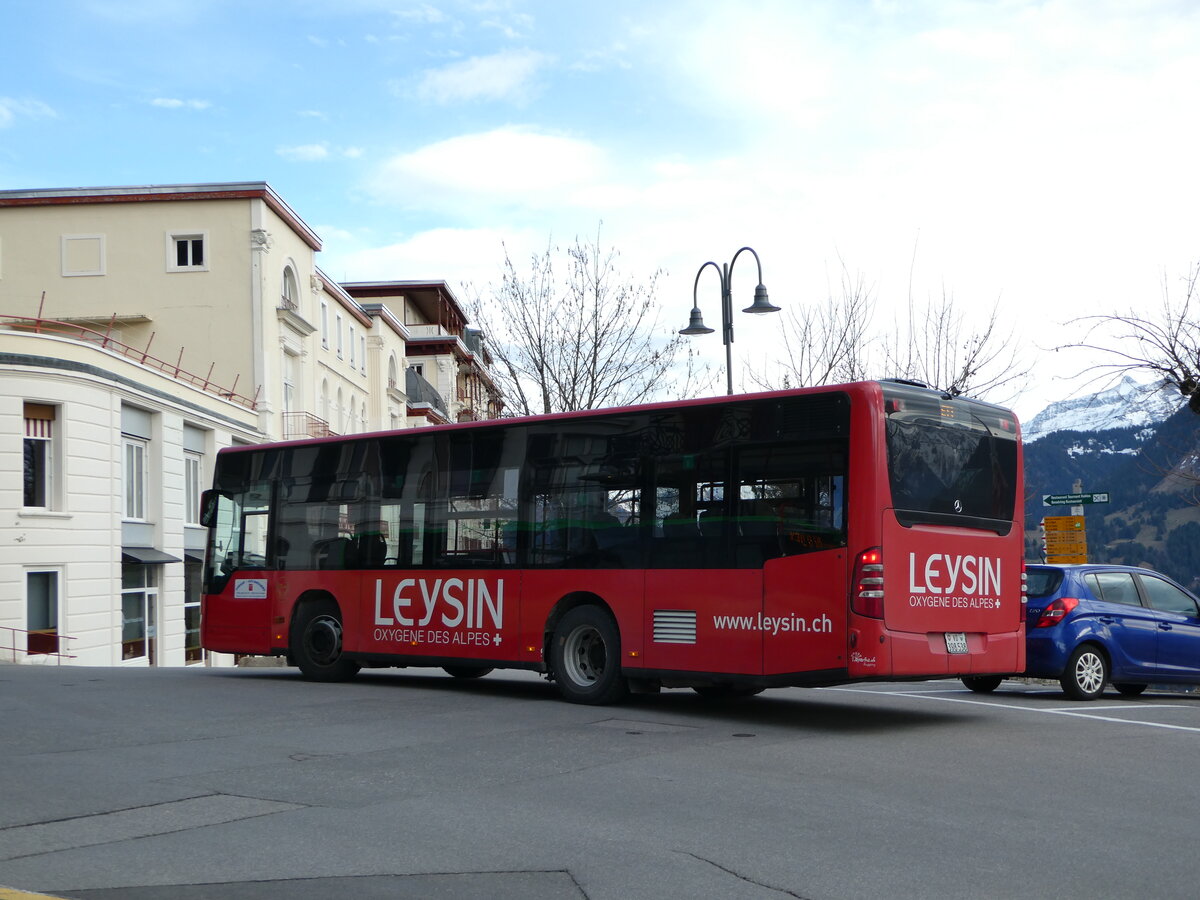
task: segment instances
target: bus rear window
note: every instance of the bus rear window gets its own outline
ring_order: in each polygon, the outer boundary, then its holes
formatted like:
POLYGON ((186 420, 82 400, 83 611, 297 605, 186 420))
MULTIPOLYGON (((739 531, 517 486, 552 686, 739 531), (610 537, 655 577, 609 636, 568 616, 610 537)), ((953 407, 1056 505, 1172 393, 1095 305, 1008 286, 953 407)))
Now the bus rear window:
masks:
POLYGON ((931 392, 885 389, 886 439, 890 487, 897 519, 904 525, 923 523, 985 528, 1005 534, 1011 527, 1016 502, 1017 466, 1016 428, 1011 415, 993 406, 959 398, 945 399, 931 392))

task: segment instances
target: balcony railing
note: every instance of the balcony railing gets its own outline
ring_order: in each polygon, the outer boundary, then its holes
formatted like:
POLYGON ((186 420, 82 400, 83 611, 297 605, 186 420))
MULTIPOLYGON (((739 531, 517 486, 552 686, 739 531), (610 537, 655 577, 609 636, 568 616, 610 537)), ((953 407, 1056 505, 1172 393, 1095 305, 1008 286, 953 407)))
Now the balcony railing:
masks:
POLYGON ((153 332, 144 349, 138 350, 113 338, 109 332, 102 333, 76 324, 57 320, 27 317, 0 316, 0 322, 12 330, 65 337, 93 344, 104 350, 122 356, 140 364, 154 368, 173 378, 253 410, 257 407, 258 390, 253 398, 236 393, 238 375, 230 388, 225 388, 213 382, 211 377, 215 362, 209 369, 208 376, 200 376, 182 369, 180 365, 183 353, 182 347, 177 362, 173 364, 149 355, 148 350, 154 336, 153 332))
POLYGON ((286 440, 320 437, 328 437, 334 435, 327 421, 307 412, 286 412, 282 414, 283 420, 283 436, 286 440))
POLYGON ((74 638, 53 632, 41 631, 29 631, 0 625, 0 662, 10 662, 15 663, 35 660, 39 663, 61 665, 62 659, 74 659, 75 655, 69 652, 69 644, 74 638))

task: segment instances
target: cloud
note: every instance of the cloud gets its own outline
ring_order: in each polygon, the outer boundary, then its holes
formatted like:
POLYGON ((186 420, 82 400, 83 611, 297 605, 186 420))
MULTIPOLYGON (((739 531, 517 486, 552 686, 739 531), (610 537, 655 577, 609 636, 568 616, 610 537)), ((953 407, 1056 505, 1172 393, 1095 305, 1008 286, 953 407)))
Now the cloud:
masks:
POLYGON ((174 109, 185 108, 196 110, 203 110, 211 107, 211 102, 206 100, 196 99, 160 98, 155 98, 150 101, 150 105, 162 108, 174 109))
POLYGON ((518 200, 522 205, 540 206, 568 202, 575 191, 592 188, 606 179, 609 166, 605 154, 594 144, 577 138, 508 126, 488 132, 464 135, 437 142, 388 160, 372 179, 371 192, 381 199, 419 208, 458 208, 491 201, 507 204, 518 200))
POLYGON ((328 158, 330 154, 327 146, 323 144, 308 144, 289 147, 279 147, 276 151, 277 155, 292 161, 309 162, 322 161, 328 158))
POLYGON ((31 100, 19 100, 8 97, 0 97, 0 128, 9 127, 18 117, 35 118, 56 118, 57 114, 51 107, 41 101, 31 100))
POLYGON ((336 157, 352 159, 360 158, 363 154, 362 149, 357 147, 332 148, 325 142, 276 148, 276 154, 291 161, 298 162, 320 162, 336 157))
POLYGON ((533 78, 549 59, 546 55, 528 50, 506 51, 488 56, 474 57, 426 72, 417 87, 417 95, 420 99, 440 104, 478 100, 522 100, 529 94, 533 78))

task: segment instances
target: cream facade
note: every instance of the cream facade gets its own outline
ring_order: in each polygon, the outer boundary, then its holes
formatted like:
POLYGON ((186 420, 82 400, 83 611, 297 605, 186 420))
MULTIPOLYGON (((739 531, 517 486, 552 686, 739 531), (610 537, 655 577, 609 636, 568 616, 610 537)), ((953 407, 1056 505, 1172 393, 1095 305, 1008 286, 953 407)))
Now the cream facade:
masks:
POLYGON ((0 660, 140 665, 233 661, 208 659, 195 643, 204 530, 197 525, 199 491, 210 482, 216 451, 233 443, 356 433, 499 414, 499 400, 456 301, 444 283, 387 282, 386 295, 360 297, 330 279, 315 265, 320 239, 266 183, 0 192, 0 499, 16 516, 0 524, 0 660), (426 343, 431 301, 440 311, 433 322, 440 344, 426 343), (444 395, 418 372, 437 373, 444 395), (458 389, 469 380, 475 393, 458 389))

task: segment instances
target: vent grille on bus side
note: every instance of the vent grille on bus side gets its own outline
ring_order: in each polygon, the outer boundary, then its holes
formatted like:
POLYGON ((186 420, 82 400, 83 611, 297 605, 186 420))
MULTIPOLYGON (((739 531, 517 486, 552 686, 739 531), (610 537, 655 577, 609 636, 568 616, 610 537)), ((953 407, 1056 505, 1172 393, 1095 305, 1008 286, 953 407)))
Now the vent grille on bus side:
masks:
POLYGON ((659 643, 696 644, 696 611, 668 610, 655 610, 653 616, 653 641, 659 643))
POLYGON ((848 403, 844 394, 833 394, 791 398, 780 402, 776 409, 776 432, 779 437, 832 437, 844 435, 847 431, 848 415, 848 403))

